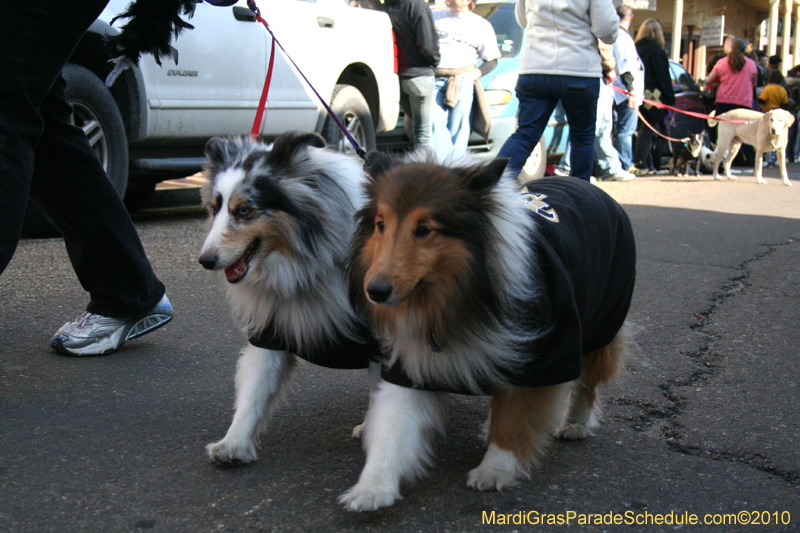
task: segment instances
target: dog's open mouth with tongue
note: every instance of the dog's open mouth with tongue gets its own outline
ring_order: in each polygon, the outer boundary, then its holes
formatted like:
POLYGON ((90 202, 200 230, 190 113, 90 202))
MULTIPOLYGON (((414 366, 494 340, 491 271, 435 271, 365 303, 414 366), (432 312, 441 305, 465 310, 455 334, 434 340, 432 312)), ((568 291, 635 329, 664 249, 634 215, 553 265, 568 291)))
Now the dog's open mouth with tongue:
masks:
POLYGON ((255 239, 246 249, 245 251, 239 259, 231 265, 225 268, 224 271, 225 276, 228 282, 233 283, 237 283, 245 277, 249 269, 249 264, 258 249, 260 243, 259 239, 255 239))

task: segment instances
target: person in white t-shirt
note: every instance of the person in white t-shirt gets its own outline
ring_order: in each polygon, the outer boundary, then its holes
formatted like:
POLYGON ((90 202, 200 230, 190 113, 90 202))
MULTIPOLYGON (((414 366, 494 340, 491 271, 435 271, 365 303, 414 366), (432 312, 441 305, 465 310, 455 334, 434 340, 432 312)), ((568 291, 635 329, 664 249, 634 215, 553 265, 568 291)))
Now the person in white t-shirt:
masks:
POLYGON ((493 27, 486 19, 472 12, 474 5, 473 0, 446 0, 447 9, 434 10, 434 22, 439 39, 440 59, 436 72, 435 96, 437 105, 433 108, 433 147, 441 157, 462 155, 466 153, 470 134, 470 119, 474 94, 474 82, 496 67, 500 52, 493 27), (483 62, 477 67, 478 59, 483 62))

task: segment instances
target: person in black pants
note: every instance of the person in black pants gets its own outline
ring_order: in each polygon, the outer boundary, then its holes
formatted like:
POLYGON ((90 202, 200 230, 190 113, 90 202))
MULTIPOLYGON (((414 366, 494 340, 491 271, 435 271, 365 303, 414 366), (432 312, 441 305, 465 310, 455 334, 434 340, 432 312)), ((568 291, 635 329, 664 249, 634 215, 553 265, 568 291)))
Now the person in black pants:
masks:
MULTIPOLYGON (((61 71, 85 31, 103 10, 109 0, 1 0, 0 5, 0 274, 7 268, 17 246, 29 196, 63 233, 70 260, 81 285, 91 296, 85 313, 61 327, 51 341, 51 346, 61 353, 71 355, 100 355, 114 351, 126 341, 158 328, 171 320, 173 309, 148 260, 132 221, 82 130, 68 123, 72 109, 66 100, 64 79, 61 71)), ((116 51, 135 64, 141 52, 149 51, 158 57, 169 54, 170 34, 190 26, 178 18, 178 13, 192 14, 195 2, 186 0, 138 0, 137 5, 141 16, 138 25, 132 17, 127 25, 137 31, 116 46, 116 51), (140 39, 142 26, 154 28, 147 43, 140 39), (159 16, 162 23, 156 28, 152 16, 159 16), (165 18, 164 9, 173 11, 165 18)))
MULTIPOLYGON (((662 29, 658 21, 654 19, 647 19, 640 25, 635 41, 635 45, 644 69, 644 80, 645 98, 668 105, 675 105, 675 98, 669 68, 669 60, 664 48, 665 41, 662 29)), ((635 167, 631 172, 639 177, 654 174, 660 169, 661 139, 644 122, 640 120, 634 152, 634 161, 635 167), (657 149, 654 160, 651 152, 654 144, 657 149)), ((646 104, 640 107, 641 116, 653 127, 660 130, 668 110, 646 104)))
POLYGON ((434 82, 434 72, 440 58, 438 37, 434 24, 431 10, 424 0, 384 0, 382 8, 391 19, 397 47, 397 70, 400 86, 400 104, 405 114, 405 119, 412 122, 414 148, 432 146, 432 111, 435 100, 434 82))

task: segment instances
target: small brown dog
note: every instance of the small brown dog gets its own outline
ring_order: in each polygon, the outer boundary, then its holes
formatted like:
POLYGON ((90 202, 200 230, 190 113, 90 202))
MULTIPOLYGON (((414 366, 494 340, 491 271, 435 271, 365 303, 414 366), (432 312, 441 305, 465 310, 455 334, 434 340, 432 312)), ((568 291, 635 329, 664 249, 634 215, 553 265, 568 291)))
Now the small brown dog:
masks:
POLYGON ((718 117, 736 121, 741 121, 745 123, 728 122, 711 118, 707 120, 710 127, 718 126, 718 135, 716 157, 714 163, 713 176, 715 180, 720 179, 718 175, 719 165, 727 150, 729 153, 724 165, 725 175, 728 179, 737 179, 729 172, 732 162, 743 143, 754 146, 756 150, 755 176, 758 183, 765 185, 766 181, 762 177, 763 153, 771 151, 777 152, 783 183, 788 186, 792 185, 787 174, 785 159, 785 150, 788 143, 788 134, 790 126, 794 123, 795 118, 790 112, 780 109, 776 109, 763 113, 748 109, 735 109, 722 114, 718 117))

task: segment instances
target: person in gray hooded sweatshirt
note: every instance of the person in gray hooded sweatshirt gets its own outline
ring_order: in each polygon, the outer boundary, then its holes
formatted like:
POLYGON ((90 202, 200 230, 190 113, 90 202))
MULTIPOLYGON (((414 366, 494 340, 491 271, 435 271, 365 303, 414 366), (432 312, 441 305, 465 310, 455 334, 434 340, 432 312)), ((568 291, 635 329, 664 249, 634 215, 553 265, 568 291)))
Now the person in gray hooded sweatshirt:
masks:
POLYGON ((518 130, 504 142, 498 156, 510 158, 508 170, 518 174, 538 142, 550 117, 558 102, 562 103, 570 126, 571 160, 571 175, 589 181, 593 170, 596 109, 602 72, 597 39, 613 45, 619 30, 619 19, 611 0, 516 0, 516 21, 526 30, 516 91, 519 101, 518 130))

